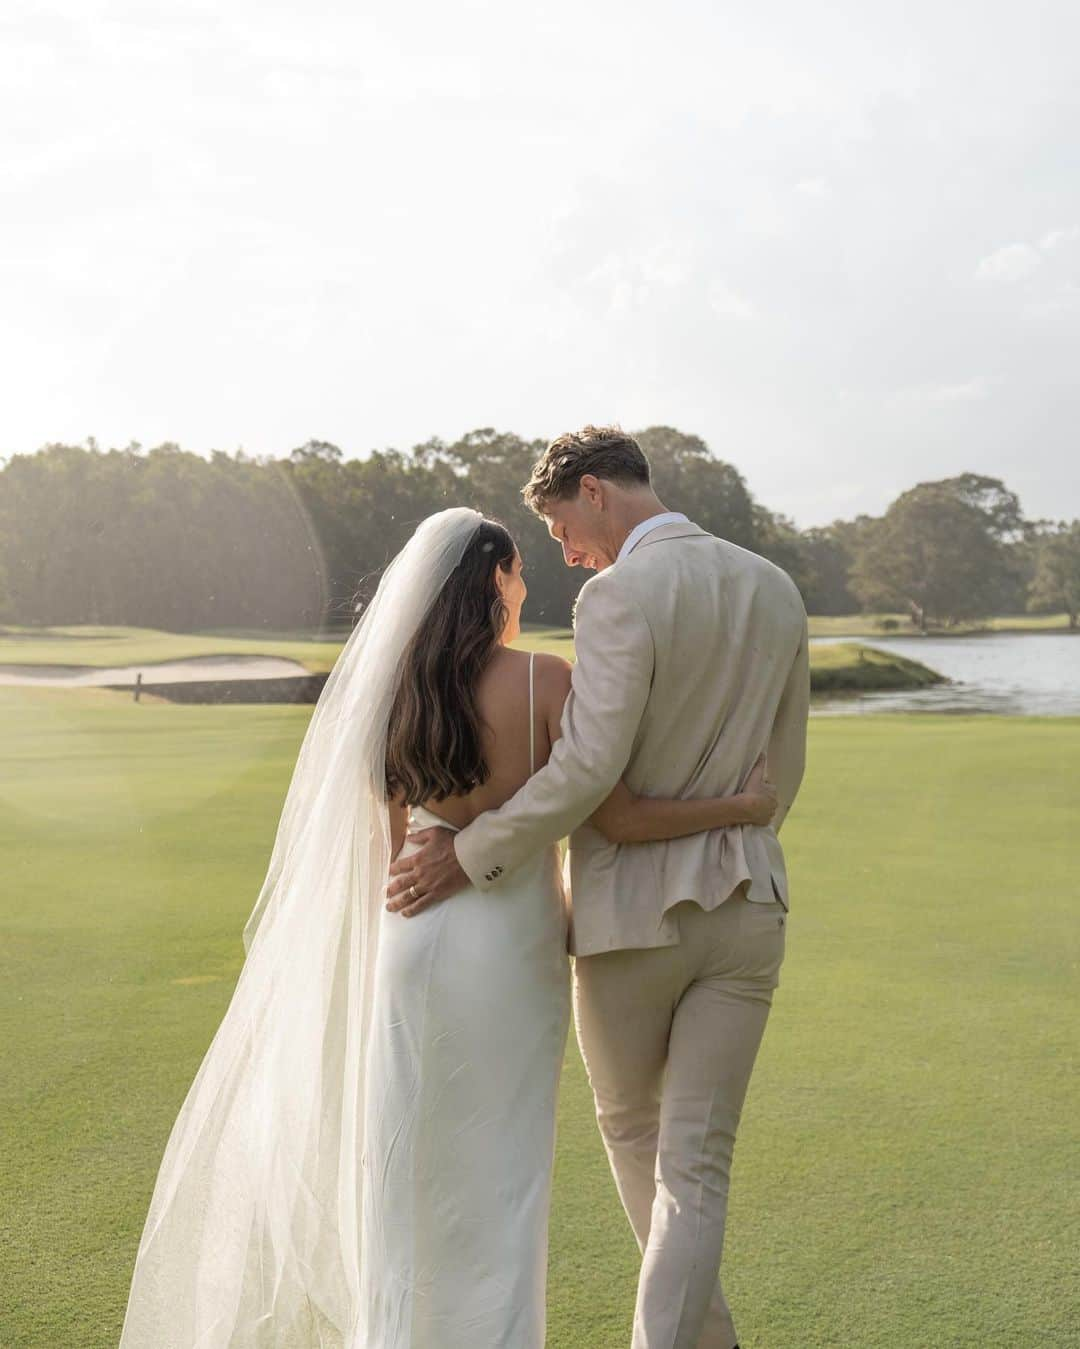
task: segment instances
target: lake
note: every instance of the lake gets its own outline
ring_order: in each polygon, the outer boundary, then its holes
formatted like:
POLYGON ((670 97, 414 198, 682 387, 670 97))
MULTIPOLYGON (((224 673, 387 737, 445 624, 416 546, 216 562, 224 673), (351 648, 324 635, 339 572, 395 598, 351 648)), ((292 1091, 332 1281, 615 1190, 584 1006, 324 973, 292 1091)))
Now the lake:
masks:
POLYGON ((891 651, 920 662, 956 682, 926 689, 814 698, 814 712, 836 715, 883 711, 907 712, 992 713, 1011 715, 1080 715, 1080 635, 1060 633, 1022 635, 1004 633, 965 637, 905 637, 811 638, 812 643, 856 642, 891 651))

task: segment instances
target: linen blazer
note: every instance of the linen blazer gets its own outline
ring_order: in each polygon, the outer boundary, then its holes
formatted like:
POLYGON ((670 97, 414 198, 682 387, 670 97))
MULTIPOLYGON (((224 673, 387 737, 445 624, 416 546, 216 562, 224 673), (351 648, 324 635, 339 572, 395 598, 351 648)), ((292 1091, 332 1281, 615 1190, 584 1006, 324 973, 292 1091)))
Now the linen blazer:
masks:
POLYGON ((454 836, 458 860, 476 888, 497 892, 501 879, 534 852, 571 832, 569 867, 571 887, 570 951, 575 955, 676 944, 679 936, 668 910, 688 898, 711 910, 745 881, 749 900, 788 903, 788 877, 778 832, 803 779, 809 697, 808 621, 799 591, 789 576, 774 563, 688 523, 671 523, 647 533, 627 555, 586 582, 575 609, 576 660, 561 730, 549 760, 503 807, 483 814, 454 836), (728 827, 675 840, 634 845, 610 843, 586 821, 622 776, 637 795, 673 798, 723 796, 738 792, 763 749, 780 799, 773 825, 728 827))

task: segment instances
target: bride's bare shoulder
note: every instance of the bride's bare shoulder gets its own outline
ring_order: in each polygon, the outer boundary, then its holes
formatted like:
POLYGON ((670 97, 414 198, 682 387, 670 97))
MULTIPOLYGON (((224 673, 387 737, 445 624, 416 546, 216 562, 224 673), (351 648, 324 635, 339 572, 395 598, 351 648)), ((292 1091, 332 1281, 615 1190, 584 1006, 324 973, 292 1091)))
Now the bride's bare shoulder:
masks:
POLYGON ((570 672, 572 664, 559 656, 539 651, 533 653, 528 650, 515 647, 500 646, 492 656, 489 668, 504 674, 514 670, 526 669, 531 656, 535 654, 535 676, 537 680, 543 677, 553 677, 556 671, 570 672))
POLYGON ((555 686, 569 686, 570 679, 573 667, 570 662, 559 656, 549 653, 537 652, 535 656, 535 677, 538 684, 542 680, 555 686))
POLYGON ((569 662, 558 656, 547 653, 536 653, 535 670, 535 680, 537 699, 541 706, 559 715, 570 690, 573 666, 569 662))
MULTIPOLYGON (((496 696, 518 696, 525 687, 525 678, 530 655, 529 651, 503 647, 493 657, 486 672, 487 692, 496 696)), ((538 651, 535 655, 534 680, 537 700, 545 706, 553 702, 563 703, 569 690, 572 665, 559 656, 538 651)))

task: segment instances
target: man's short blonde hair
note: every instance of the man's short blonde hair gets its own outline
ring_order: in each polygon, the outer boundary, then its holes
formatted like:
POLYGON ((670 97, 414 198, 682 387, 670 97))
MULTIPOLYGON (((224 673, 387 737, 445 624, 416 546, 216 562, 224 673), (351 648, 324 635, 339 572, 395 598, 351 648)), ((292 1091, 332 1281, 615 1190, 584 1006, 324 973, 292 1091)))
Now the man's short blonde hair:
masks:
POLYGON ((651 479, 650 465, 639 444, 617 426, 586 425, 581 431, 564 433, 550 443, 534 466, 529 481, 521 491, 526 505, 537 515, 543 515, 545 505, 553 501, 567 499, 576 495, 582 477, 587 474, 626 485, 649 486, 651 479))

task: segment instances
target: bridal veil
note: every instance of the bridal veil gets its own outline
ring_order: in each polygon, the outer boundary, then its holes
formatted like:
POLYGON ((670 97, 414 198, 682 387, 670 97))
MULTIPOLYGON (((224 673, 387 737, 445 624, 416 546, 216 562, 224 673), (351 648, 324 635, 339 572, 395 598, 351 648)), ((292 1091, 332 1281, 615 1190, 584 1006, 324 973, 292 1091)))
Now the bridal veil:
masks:
POLYGON ((344 646, 312 714, 284 803, 267 874, 243 934, 246 956, 234 994, 179 1113, 166 1146, 137 1254, 121 1342, 124 1349, 369 1349, 359 1341, 358 1318, 364 1238, 361 1221, 364 1069, 379 916, 390 857, 389 821, 384 798, 385 735, 404 653, 436 596, 459 563, 483 516, 457 507, 428 517, 387 569, 369 607, 344 646))

